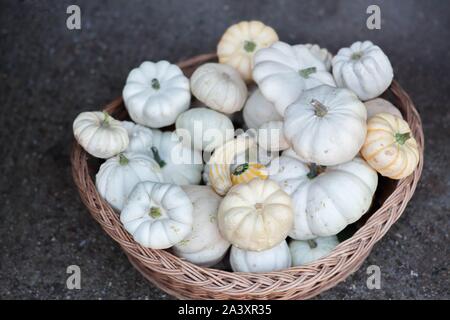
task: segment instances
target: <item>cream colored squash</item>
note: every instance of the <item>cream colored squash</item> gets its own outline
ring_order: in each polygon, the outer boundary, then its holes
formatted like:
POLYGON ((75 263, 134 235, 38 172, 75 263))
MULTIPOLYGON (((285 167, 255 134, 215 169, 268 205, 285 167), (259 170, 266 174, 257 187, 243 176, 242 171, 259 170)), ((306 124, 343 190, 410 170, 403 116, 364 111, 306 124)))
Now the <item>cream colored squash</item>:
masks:
POLYGON ((288 269, 291 265, 291 255, 286 241, 283 241, 274 247, 263 251, 249 251, 243 250, 235 246, 232 246, 230 256, 230 263, 233 271, 238 272, 254 272, 252 273, 279 271, 284 269, 288 269))
POLYGON ((209 181, 216 192, 220 195, 225 195, 232 186, 230 166, 234 164, 236 155, 243 153, 255 143, 254 139, 245 135, 241 135, 230 141, 215 150, 209 161, 209 181))
POLYGON ((223 35, 218 44, 217 51, 219 62, 227 64, 238 70, 244 80, 248 81, 252 81, 252 73, 253 57, 256 51, 269 46, 278 40, 278 36, 273 28, 266 25, 259 21, 243 21, 229 27, 223 35))
POLYGON ((189 82, 179 67, 166 61, 152 62, 146 61, 129 73, 123 92, 123 97, 125 105, 132 120, 139 124, 154 128, 159 128, 173 124, 180 113, 188 109, 191 98, 189 82))
POLYGON ((377 98, 364 102, 365 107, 366 105, 367 113, 367 118, 369 119, 375 115, 379 113, 383 113, 384 112, 392 114, 399 117, 403 120, 403 117, 399 109, 396 107, 390 102, 384 99, 380 98, 377 98))
POLYGON ((408 123, 400 118, 388 113, 379 113, 371 118, 368 122, 368 130, 366 140, 361 150, 361 154, 371 167, 378 171, 382 175, 394 179, 401 179, 410 175, 417 167, 419 160, 419 156, 418 145, 412 134, 408 123))
POLYGON ((76 118, 73 123, 73 129, 74 135, 77 141, 87 152, 95 157, 106 159, 118 154, 127 148, 129 141, 127 131, 123 127, 120 121, 116 120, 106 112, 81 112, 76 118))
POLYGON ((162 182, 163 178, 161 170, 157 163, 151 158, 145 154, 133 153, 122 153, 109 159, 101 165, 96 177, 96 187, 101 196, 116 210, 121 211, 129 194, 136 184, 142 181, 149 181, 162 182))
POLYGON ((224 256, 231 244, 223 238, 219 231, 217 223, 217 214, 219 205, 222 198, 215 193, 210 186, 195 186, 183 186, 182 188, 186 193, 193 205, 193 230, 187 237, 173 247, 173 250, 176 255, 189 261, 195 264, 208 267, 217 264, 224 256))
POLYGON ((247 86, 240 76, 240 74, 232 67, 228 65, 215 63, 206 63, 197 68, 191 77, 190 82, 193 95, 207 106, 215 110, 226 114, 230 114, 241 110, 242 109, 247 98, 247 86))
POLYGON ((324 257, 330 253, 339 243, 337 236, 331 236, 329 237, 320 237, 315 239, 311 239, 306 241, 300 240, 294 240, 289 243, 289 247, 292 258, 292 266, 302 266, 320 259, 324 257))
POLYGON ((284 136, 298 156, 306 161, 322 165, 335 165, 349 161, 357 155, 364 142, 366 133, 366 121, 367 113, 364 104, 358 99, 354 93, 347 89, 330 87, 324 85, 305 91, 297 101, 286 109, 284 125, 284 136))
POLYGON ((259 127, 258 132, 258 144, 262 147, 267 150, 274 151, 280 151, 288 149, 290 147, 290 143, 286 139, 284 135, 284 131, 283 127, 284 127, 283 121, 271 121, 265 123, 259 127))
POLYGON ((370 41, 361 42, 357 41, 348 48, 344 48, 340 49, 332 61, 333 75, 336 82, 339 87, 344 87, 349 89, 356 93, 361 100, 365 101, 379 96, 388 88, 392 81, 393 77, 393 70, 390 61, 381 48, 375 45, 370 41))
POLYGON ((273 103, 281 116, 284 116, 284 111, 289 105, 297 100, 303 91, 309 89, 325 84, 331 86, 335 86, 334 80, 331 74, 327 72, 325 64, 317 57, 304 45, 299 45, 291 46, 283 42, 277 42, 267 48, 261 49, 255 54, 254 61, 253 77, 259 88, 266 99, 273 103))
POLYGON ((310 43, 304 45, 309 49, 311 53, 321 60, 325 65, 327 71, 331 70, 332 59, 333 57, 331 53, 325 48, 321 48, 319 45, 315 44, 308 44, 310 43))
POLYGON ((278 113, 273 104, 266 99, 261 93, 260 89, 256 89, 250 96, 245 104, 243 111, 243 115, 244 121, 248 129, 257 129, 263 124, 270 121, 277 121, 282 120, 282 116, 278 113))
POLYGON ((264 165, 257 163, 250 163, 246 162, 237 166, 232 170, 231 175, 231 180, 233 185, 244 183, 247 183, 256 178, 264 180, 268 178, 268 173, 266 168, 264 165))
POLYGON ((223 199, 219 207, 218 216, 218 223, 221 234, 230 242, 235 246, 243 250, 260 251, 269 249, 275 246, 285 239, 293 225, 293 218, 292 203, 289 195, 280 188, 276 182, 269 180, 254 179, 246 184, 239 184, 232 187, 223 199))
POLYGON ((348 225, 358 220, 369 208, 378 183, 377 173, 362 158, 355 158, 348 162, 335 166, 323 167, 306 164, 297 159, 286 156, 282 156, 273 160, 268 168, 269 172, 269 179, 277 181, 283 190, 292 197, 294 212, 294 225, 288 236, 298 240, 306 240, 326 236, 335 235, 348 225))
POLYGON ((166 249, 180 242, 192 232, 193 224, 193 206, 189 198, 180 186, 164 183, 158 183, 146 181, 137 184, 130 194, 124 207, 120 215, 120 219, 125 229, 132 235, 134 240, 143 246, 154 249, 166 249))
POLYGON ((230 119, 223 114, 208 108, 201 107, 203 108, 193 108, 181 114, 176 121, 176 133, 189 143, 187 144, 197 150, 203 150, 207 152, 212 152, 215 148, 234 138, 234 127, 230 119))

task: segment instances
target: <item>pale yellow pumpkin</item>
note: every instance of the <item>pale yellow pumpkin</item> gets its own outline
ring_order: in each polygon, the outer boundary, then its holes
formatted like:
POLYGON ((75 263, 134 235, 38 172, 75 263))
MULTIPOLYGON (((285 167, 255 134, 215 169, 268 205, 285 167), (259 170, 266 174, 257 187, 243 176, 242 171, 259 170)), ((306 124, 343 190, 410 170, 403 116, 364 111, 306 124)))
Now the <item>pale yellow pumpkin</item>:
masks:
POLYGON ((246 135, 241 135, 229 141, 220 147, 216 148, 208 163, 209 165, 209 181, 214 190, 220 195, 225 195, 232 185, 230 168, 234 163, 236 154, 237 155, 244 152, 255 144, 255 139, 246 135))
POLYGON ((256 178, 259 178, 264 180, 268 178, 268 172, 265 166, 261 164, 257 163, 243 163, 234 168, 231 173, 231 180, 233 185, 244 183, 247 183, 256 178))
POLYGON ((408 123, 402 119, 389 113, 379 113, 372 117, 368 122, 368 129, 366 139, 361 151, 362 155, 372 168, 373 168, 382 175, 394 179, 401 179, 410 175, 416 169, 419 159, 419 153, 417 143, 412 134, 408 123))
POLYGON ((218 42, 217 52, 220 63, 228 64, 238 70, 242 77, 246 81, 252 81, 252 73, 253 57, 256 51, 261 48, 266 48, 278 40, 278 36, 274 29, 266 25, 259 21, 243 21, 229 27, 223 35, 219 43, 218 42))

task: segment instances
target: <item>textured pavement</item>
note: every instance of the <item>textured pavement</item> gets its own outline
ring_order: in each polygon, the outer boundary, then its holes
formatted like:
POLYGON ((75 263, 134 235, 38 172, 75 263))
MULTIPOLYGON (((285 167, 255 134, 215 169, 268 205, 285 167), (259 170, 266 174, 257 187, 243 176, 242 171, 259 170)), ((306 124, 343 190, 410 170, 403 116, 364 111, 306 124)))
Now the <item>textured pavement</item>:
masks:
POLYGON ((72 139, 72 121, 79 112, 97 109, 120 94, 128 72, 144 60, 166 59, 173 62, 204 52, 214 51, 218 40, 228 25, 244 19, 259 19, 275 28, 282 40, 292 43, 316 42, 334 52, 354 41, 369 39, 380 45, 389 56, 394 68, 395 76, 415 102, 423 121, 426 145, 425 166, 422 178, 415 194, 401 218, 377 245, 360 270, 338 285, 317 297, 327 299, 450 299, 449 250, 450 176, 449 172, 450 138, 450 63, 449 41, 450 37, 449 3, 444 1, 198 1, 0 1, 0 143, 0 299, 167 299, 171 297, 148 283, 131 266, 119 248, 90 216, 80 200, 71 177, 69 155, 72 139), (381 6, 382 30, 370 31, 365 27, 366 7, 373 2, 381 6), (71 31, 66 28, 66 7, 77 3, 82 9, 82 31, 71 31), (73 264, 80 266, 82 274, 82 290, 67 290, 66 285, 66 267, 73 264), (366 286, 366 268, 374 264, 381 267, 381 290, 368 290, 366 286))

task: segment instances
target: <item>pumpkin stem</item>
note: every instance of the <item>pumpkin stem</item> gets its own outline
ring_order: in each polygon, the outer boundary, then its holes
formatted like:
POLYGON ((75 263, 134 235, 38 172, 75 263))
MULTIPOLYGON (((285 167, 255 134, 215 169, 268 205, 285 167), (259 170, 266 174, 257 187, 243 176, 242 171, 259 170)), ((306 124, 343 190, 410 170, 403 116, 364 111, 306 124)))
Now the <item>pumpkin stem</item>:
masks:
POLYGON ((247 40, 245 41, 244 42, 244 49, 245 51, 250 53, 254 51, 256 47, 256 44, 252 41, 247 40))
POLYGON ((151 207, 150 210, 149 214, 152 218, 156 219, 160 217, 161 217, 162 213, 161 215, 161 209, 158 207, 151 207))
POLYGON ((357 60, 361 59, 362 55, 363 56, 362 52, 356 52, 352 54, 351 59, 353 60, 357 60))
POLYGON ((104 119, 102 123, 102 126, 108 126, 109 124, 110 119, 111 117, 108 112, 104 111, 103 110, 104 119))
POLYGON ((154 78, 151 81, 151 85, 153 89, 158 90, 160 89, 160 83, 158 79, 154 78))
POLYGON ((310 103, 315 109, 315 115, 319 117, 324 117, 327 113, 328 111, 326 106, 317 100, 316 99, 312 99, 310 103))
POLYGON ((315 178, 316 177, 325 171, 325 166, 318 165, 314 163, 312 163, 309 165, 310 171, 307 175, 308 178, 311 179, 315 178))
POLYGON ((166 164, 166 163, 160 156, 157 148, 153 146, 154 147, 151 147, 152 154, 153 152, 154 159, 158 164, 161 167, 159 168, 163 168, 166 164))
POLYGON ((233 175, 237 176, 242 174, 246 171, 247 171, 249 167, 249 163, 243 163, 245 164, 241 164, 236 167, 233 172, 233 175))
POLYGON ((316 67, 311 67, 307 68, 299 70, 299 74, 304 78, 306 79, 310 77, 309 76, 317 71, 316 67))
POLYGON ((129 160, 124 154, 120 153, 119 156, 119 164, 122 165, 127 165, 129 162, 129 160))
POLYGON ((396 133, 395 135, 395 139, 398 144, 403 145, 407 140, 411 138, 411 136, 410 132, 406 132, 408 133, 396 133))
POLYGON ((317 246, 317 242, 313 239, 309 239, 311 240, 307 240, 307 242, 309 246, 311 249, 315 249, 317 246))

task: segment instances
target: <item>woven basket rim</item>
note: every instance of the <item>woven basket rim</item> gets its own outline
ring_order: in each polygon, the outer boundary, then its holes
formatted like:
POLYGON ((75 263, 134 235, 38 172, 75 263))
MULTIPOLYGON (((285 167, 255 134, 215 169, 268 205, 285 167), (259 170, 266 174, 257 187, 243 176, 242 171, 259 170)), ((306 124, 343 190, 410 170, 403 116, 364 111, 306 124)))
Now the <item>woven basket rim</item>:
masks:
MULTIPOLYGON (((380 240, 392 225, 399 218, 413 194, 420 178, 423 167, 424 136, 420 117, 409 96, 401 87, 395 79, 389 89, 397 100, 397 106, 402 112, 410 126, 419 148, 419 163, 415 171, 410 176, 398 181, 394 191, 353 236, 342 242, 328 255, 304 266, 294 267, 276 272, 256 273, 234 272, 211 268, 200 267, 180 258, 165 250, 156 250, 145 248, 136 243, 123 227, 117 215, 111 207, 99 194, 89 173, 87 161, 89 156, 75 140, 73 144, 71 159, 72 165, 72 174, 82 200, 94 218, 100 223, 102 227, 123 249, 133 265, 150 281, 167 292, 179 298, 260 299, 288 299, 309 298, 337 284, 360 267, 376 242, 380 240)), ((185 70, 216 59, 216 53, 207 53, 182 61, 177 64, 181 69, 185 70)), ((124 111, 122 98, 118 97, 103 109, 109 112, 124 111)))

